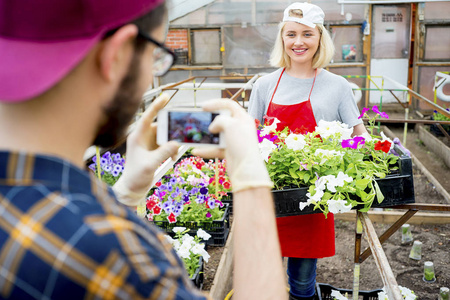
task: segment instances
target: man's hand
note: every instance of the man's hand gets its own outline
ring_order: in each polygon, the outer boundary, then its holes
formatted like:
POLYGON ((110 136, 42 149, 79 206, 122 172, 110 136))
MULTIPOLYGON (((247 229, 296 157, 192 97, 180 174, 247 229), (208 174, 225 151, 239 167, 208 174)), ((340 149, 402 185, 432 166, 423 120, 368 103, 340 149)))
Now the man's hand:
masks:
POLYGON ((163 94, 154 101, 144 113, 127 139, 127 148, 125 168, 122 175, 113 188, 120 202, 129 206, 136 206, 139 202, 143 200, 149 191, 155 170, 169 157, 176 155, 179 145, 175 142, 169 142, 159 147, 156 143, 156 123, 153 122, 157 115, 158 111, 162 109, 167 103, 169 99, 167 95, 163 94))
POLYGON ((210 100, 202 108, 207 111, 214 111, 226 109, 231 112, 231 116, 220 115, 216 117, 209 127, 209 131, 213 133, 223 132, 226 144, 226 149, 212 148, 202 148, 194 149, 193 154, 205 157, 225 157, 227 162, 227 172, 229 173, 233 188, 233 192, 236 192, 247 189, 261 187, 267 187, 271 188, 273 185, 270 179, 262 157, 259 152, 257 135, 254 121, 240 105, 230 99, 210 100))

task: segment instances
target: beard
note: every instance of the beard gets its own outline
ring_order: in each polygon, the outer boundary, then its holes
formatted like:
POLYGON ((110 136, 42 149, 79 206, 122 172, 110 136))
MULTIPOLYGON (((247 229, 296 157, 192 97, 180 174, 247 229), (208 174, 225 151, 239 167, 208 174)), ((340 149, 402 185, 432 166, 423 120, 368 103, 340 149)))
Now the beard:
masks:
POLYGON ((106 121, 99 129, 93 144, 97 146, 107 148, 115 146, 124 141, 126 136, 126 131, 141 102, 142 95, 138 90, 138 81, 140 70, 141 55, 135 53, 133 57, 127 74, 122 81, 114 98, 107 107, 103 108, 106 119, 106 121))

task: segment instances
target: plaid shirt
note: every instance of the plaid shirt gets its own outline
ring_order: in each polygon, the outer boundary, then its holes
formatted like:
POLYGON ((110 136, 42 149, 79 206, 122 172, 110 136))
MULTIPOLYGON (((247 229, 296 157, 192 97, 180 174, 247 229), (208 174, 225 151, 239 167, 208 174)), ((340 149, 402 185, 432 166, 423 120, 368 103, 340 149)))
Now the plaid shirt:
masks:
POLYGON ((195 289, 175 252, 159 230, 139 219, 134 213, 117 202, 110 188, 90 174, 59 158, 11 152, 0 152, 0 298, 25 299, 206 299, 205 295, 195 289))

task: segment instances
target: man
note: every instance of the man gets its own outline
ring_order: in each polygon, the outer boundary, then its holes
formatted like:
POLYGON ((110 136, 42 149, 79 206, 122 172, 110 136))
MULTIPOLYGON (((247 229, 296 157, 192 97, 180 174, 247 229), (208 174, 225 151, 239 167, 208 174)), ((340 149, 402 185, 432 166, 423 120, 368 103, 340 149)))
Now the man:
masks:
MULTIPOLYGON (((171 67, 173 56, 162 44, 167 26, 165 6, 162 0, 0 0, 0 299, 202 299, 209 297, 194 289, 179 259, 160 231, 139 219, 132 211, 117 202, 115 194, 121 202, 132 205, 143 198, 150 187, 154 172, 165 159, 176 154, 179 144, 170 142, 156 149, 155 127, 152 122, 158 112, 168 101, 162 97, 155 101, 145 113, 127 140, 127 165, 113 192, 84 170, 83 153, 92 144, 108 147, 116 143, 124 133, 154 75, 161 76, 171 67)), ((271 183, 258 152, 253 121, 239 106, 230 101, 218 100, 205 105, 205 110, 230 109, 233 116, 218 118, 211 126, 210 131, 224 131, 228 146, 226 150, 204 149, 201 155, 226 155, 235 194, 235 287, 237 299, 282 299, 286 297, 270 189, 271 183)))

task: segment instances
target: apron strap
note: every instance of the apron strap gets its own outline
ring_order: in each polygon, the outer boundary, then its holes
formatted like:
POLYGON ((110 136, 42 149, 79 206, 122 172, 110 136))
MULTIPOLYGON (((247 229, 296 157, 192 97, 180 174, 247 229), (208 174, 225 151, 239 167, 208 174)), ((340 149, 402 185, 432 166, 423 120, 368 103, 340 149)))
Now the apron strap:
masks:
POLYGON ((276 91, 277 91, 278 86, 282 76, 285 71, 285 69, 284 67, 281 73, 275 88, 270 101, 269 104, 269 105, 271 104, 276 91))
POLYGON ((315 73, 313 83, 308 97, 308 101, 310 101, 310 97, 312 93, 314 86, 316 78, 317 71, 317 67, 315 70, 315 73))

